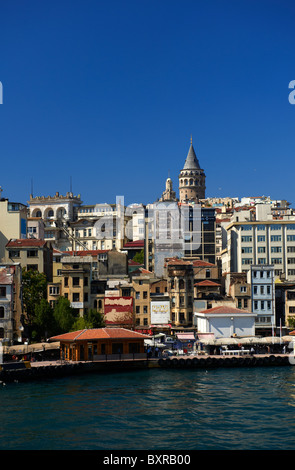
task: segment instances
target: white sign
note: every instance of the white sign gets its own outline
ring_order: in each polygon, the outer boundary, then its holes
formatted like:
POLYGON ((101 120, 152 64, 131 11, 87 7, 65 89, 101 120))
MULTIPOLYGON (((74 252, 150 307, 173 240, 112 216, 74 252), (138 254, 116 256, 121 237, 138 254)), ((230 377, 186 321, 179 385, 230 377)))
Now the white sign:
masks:
POLYGON ((76 308, 78 309, 83 308, 83 304, 84 306, 83 302, 71 302, 71 306, 72 308, 76 308))
POLYGON ((170 322, 170 302, 168 301, 152 301, 151 304, 151 323, 154 324, 166 324, 170 322))

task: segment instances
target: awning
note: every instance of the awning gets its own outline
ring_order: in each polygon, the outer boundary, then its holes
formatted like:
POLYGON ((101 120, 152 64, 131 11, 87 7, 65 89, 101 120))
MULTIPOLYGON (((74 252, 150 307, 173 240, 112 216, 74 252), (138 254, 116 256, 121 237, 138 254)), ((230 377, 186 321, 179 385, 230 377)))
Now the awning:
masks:
POLYGON ((176 334, 177 338, 181 341, 184 341, 195 340, 195 337, 193 333, 179 333, 181 334, 176 334))

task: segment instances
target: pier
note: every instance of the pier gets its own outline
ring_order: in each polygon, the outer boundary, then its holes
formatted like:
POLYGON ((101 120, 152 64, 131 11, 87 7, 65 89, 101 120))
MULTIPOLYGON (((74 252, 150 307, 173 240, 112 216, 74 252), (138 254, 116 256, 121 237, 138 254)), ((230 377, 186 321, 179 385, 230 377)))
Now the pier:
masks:
POLYGON ((31 363, 23 361, 2 364, 0 374, 0 380, 2 383, 15 382, 22 382, 45 379, 61 378, 89 373, 117 372, 129 370, 140 370, 154 368, 179 369, 207 369, 235 367, 258 367, 281 366, 290 366, 294 365, 294 356, 290 357, 289 354, 255 354, 253 355, 203 355, 177 356, 131 360, 77 361, 60 361, 62 360, 33 362, 31 363))

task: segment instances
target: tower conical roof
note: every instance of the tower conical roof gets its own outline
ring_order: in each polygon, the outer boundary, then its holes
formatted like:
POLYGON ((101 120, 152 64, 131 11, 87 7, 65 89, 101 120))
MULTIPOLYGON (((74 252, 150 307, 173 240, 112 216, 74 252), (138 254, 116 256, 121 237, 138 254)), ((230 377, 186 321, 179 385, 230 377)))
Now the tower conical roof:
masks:
POLYGON ((189 169, 191 170, 196 169, 200 170, 201 169, 199 163, 198 159, 197 159, 193 145, 191 140, 191 143, 188 154, 186 159, 185 164, 183 169, 189 169))

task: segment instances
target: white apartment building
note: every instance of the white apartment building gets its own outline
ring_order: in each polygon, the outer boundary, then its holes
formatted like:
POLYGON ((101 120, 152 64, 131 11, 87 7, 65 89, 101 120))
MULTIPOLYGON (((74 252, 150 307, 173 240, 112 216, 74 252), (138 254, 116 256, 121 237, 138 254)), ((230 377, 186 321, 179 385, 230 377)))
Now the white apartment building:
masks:
POLYGON ((230 272, 246 272, 250 269, 252 265, 274 265, 274 275, 276 279, 284 278, 291 281, 295 280, 295 217, 287 217, 280 220, 266 220, 258 221, 250 220, 236 221, 231 223, 226 227, 227 235, 227 247, 222 253, 222 267, 223 273, 230 272))
POLYGON ((251 286, 251 298, 252 306, 251 310, 256 316, 255 325, 256 331, 263 328, 270 328, 276 324, 275 313, 275 296, 274 273, 274 265, 252 265, 248 273, 248 282, 251 286))

